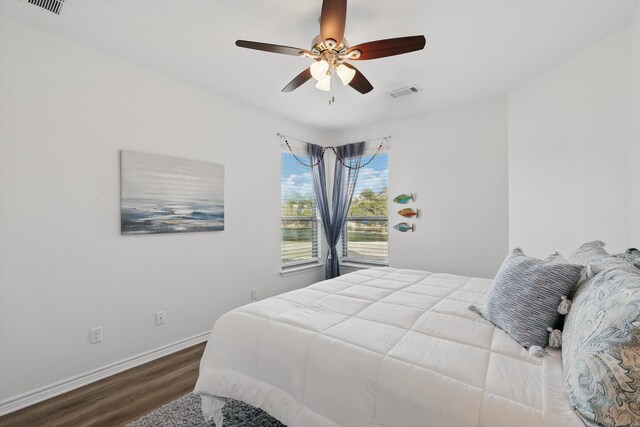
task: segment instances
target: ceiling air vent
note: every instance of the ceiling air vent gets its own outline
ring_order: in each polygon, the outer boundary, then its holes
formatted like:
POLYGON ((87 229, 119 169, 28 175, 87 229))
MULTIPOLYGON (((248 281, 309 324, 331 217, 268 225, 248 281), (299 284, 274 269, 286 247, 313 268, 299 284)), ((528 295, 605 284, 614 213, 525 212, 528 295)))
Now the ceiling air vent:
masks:
POLYGON ((65 0, 28 0, 28 3, 38 6, 55 14, 59 15, 63 4, 65 0))
POLYGON ((388 93, 389 96, 393 98, 398 98, 414 94, 420 92, 422 92, 422 90, 419 86, 415 85, 412 86, 404 88, 402 88, 389 92, 388 93))

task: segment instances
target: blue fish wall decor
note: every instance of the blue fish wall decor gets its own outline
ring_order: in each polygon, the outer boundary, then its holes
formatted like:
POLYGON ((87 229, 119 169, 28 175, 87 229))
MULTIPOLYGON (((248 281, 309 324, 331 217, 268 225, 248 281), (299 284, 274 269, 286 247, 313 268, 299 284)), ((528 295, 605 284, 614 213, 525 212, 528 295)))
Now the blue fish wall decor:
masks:
POLYGON ((407 204, 409 200, 415 201, 415 197, 413 193, 410 193, 410 195, 405 194, 401 194, 397 196, 393 199, 394 202, 402 204, 407 204))
POLYGON ((415 231, 415 224, 411 224, 411 225, 405 222, 403 222, 393 226, 393 228, 397 230, 402 232, 406 232, 410 230, 413 232, 415 231))

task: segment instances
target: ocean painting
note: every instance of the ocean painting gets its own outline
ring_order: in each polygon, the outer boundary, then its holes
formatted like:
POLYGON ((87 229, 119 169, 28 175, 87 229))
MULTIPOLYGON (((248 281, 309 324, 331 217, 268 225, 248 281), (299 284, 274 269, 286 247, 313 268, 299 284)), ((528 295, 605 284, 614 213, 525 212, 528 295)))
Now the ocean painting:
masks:
POLYGON ((181 233, 186 232, 215 231, 224 230, 224 165, 169 157, 132 151, 122 150, 120 154, 121 178, 121 234, 181 233))

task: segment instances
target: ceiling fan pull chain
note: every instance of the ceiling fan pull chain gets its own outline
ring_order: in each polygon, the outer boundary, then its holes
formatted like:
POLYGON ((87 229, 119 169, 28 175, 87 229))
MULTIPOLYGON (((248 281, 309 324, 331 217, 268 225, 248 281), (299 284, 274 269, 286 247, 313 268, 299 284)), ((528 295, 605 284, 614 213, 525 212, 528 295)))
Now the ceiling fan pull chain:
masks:
POLYGON ((331 97, 329 100, 329 105, 333 105, 335 102, 335 98, 333 90, 334 89, 334 85, 335 75, 333 71, 334 70, 330 70, 331 74, 331 84, 330 88, 331 92, 331 97))

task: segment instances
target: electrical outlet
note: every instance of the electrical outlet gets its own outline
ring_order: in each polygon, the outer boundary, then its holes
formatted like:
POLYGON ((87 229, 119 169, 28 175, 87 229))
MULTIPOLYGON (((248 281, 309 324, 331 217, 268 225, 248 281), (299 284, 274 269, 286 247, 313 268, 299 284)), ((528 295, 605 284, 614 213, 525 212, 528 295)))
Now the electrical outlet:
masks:
POLYGON ((165 324, 166 319, 166 315, 165 311, 159 311, 155 313, 155 323, 157 326, 165 324))
POLYGON ((255 288, 251 290, 251 299, 253 300, 257 300, 258 298, 258 290, 259 289, 255 288))
POLYGON ((103 339, 103 329, 100 325, 100 327, 91 328, 90 331, 90 344, 94 344, 102 341, 103 339))

